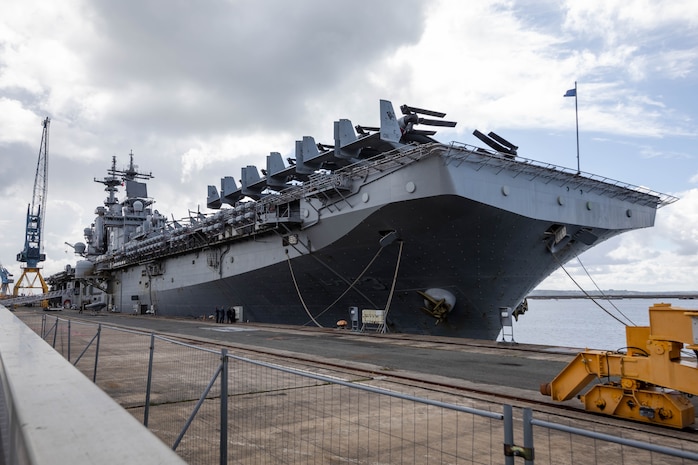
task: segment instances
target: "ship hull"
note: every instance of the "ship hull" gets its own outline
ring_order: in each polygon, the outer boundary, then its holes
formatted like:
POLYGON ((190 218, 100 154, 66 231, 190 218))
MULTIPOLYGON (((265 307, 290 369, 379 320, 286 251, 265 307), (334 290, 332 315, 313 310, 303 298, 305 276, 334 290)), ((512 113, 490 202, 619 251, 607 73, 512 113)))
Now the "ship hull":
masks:
POLYGON ((617 234, 653 226, 657 208, 677 199, 613 180, 519 157, 515 146, 498 136, 475 133, 494 151, 458 143, 441 144, 413 126, 423 124, 453 127, 455 122, 440 120, 445 114, 402 105, 399 119, 389 101, 380 100, 380 127, 354 127, 347 118, 334 122, 334 146, 326 146, 307 136, 296 142, 295 158, 286 166, 279 152, 270 152, 262 178, 254 165, 242 168, 239 189, 233 176, 222 177, 220 188, 208 185, 206 205, 217 212, 191 214, 180 222, 157 212, 144 184, 153 174, 139 173, 131 155, 127 169, 117 169, 115 156, 105 178, 97 180, 109 194, 89 228, 84 228, 86 242, 72 246, 82 260, 49 279, 66 306, 195 318, 211 318, 218 309, 236 307, 241 321, 333 327, 342 319, 355 328, 494 340, 506 322, 526 309, 526 295, 567 261, 617 234), (124 188, 126 197, 116 196, 124 188))
POLYGON ((478 160, 456 163, 443 151, 389 174, 363 181, 360 186, 332 203, 305 198, 309 219, 302 227, 288 230, 298 236, 298 244, 285 243, 279 230, 241 240, 225 241, 200 250, 161 260, 155 272, 145 264, 113 270, 111 300, 122 311, 152 310, 161 315, 204 317, 214 314, 216 307, 242 306, 244 321, 335 327, 338 320, 351 320, 350 308, 387 311, 386 328, 391 331, 486 339, 494 339, 502 328, 501 308, 516 308, 528 293, 562 264, 591 247, 624 231, 653 225, 654 207, 641 206, 578 186, 568 179, 554 182, 516 175, 515 165, 491 166, 478 160), (447 290, 457 301, 445 318, 437 318, 427 312, 423 292, 434 288, 447 290))

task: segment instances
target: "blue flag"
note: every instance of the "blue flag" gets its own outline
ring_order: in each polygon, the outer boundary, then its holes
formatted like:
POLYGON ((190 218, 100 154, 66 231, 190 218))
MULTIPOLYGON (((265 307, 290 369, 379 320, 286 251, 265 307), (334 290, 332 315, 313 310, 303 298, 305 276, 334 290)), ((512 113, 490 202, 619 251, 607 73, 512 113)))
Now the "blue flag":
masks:
POLYGON ((563 97, 576 97, 576 88, 572 89, 567 90, 563 97))

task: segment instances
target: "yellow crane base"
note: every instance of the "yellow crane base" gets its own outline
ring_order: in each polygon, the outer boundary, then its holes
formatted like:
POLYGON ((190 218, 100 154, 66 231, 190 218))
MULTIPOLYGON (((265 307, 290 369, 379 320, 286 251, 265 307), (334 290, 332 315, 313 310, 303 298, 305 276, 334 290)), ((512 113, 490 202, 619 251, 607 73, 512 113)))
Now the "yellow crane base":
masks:
MULTIPOLYGON (((21 295, 19 291, 27 289, 41 289, 43 294, 47 294, 49 290, 48 286, 41 274, 40 268, 31 268, 27 267, 22 269, 22 273, 14 287, 13 292, 13 297, 17 297, 21 295), (27 284, 23 284, 26 280, 27 284)), ((49 307, 49 300, 41 300, 41 307, 45 309, 49 307)))
POLYGON ((587 411, 600 413, 626 419, 677 428, 683 428, 693 424, 695 415, 693 404, 681 393, 675 391, 653 390, 628 390, 617 384, 602 384, 593 386, 586 394, 578 396, 587 411))

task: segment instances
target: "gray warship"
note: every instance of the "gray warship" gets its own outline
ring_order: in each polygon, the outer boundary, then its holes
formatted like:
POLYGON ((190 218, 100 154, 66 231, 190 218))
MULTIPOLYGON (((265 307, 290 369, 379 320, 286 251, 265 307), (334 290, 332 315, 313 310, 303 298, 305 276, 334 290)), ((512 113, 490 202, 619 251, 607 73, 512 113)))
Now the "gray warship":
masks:
POLYGON ((453 127, 457 123, 443 119, 444 113, 403 105, 399 116, 390 101, 380 100, 380 126, 354 126, 348 118, 334 122, 334 145, 324 145, 307 136, 296 142, 294 159, 284 160, 278 151, 268 154, 262 175, 255 166, 243 167, 239 186, 231 175, 221 179, 220 188, 208 186, 207 213, 196 212, 186 220, 174 221, 154 209, 145 184, 153 175, 138 172, 131 156, 127 169, 117 169, 114 157, 106 178, 94 180, 104 185, 108 196, 82 241, 72 246, 82 259, 48 281, 65 292, 63 304, 99 310, 199 318, 214 314, 215 308, 234 308, 238 321, 331 327, 348 322, 354 328, 495 340, 502 327, 502 316, 525 312, 527 294, 549 275, 572 258, 620 233, 653 226, 657 209, 676 198, 591 174, 519 157, 515 145, 494 133, 473 132, 487 148, 460 143, 441 143, 434 139, 435 127, 453 127), (116 194, 123 185, 126 197, 119 201, 116 194))

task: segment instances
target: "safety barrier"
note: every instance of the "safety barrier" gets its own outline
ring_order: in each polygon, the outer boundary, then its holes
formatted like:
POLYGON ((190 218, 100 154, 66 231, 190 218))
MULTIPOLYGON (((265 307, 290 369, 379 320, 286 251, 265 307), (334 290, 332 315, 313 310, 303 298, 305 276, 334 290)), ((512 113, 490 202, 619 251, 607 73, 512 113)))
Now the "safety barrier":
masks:
POLYGON ((465 398, 459 393, 396 384, 381 376, 366 377, 348 370, 334 371, 261 357, 254 359, 202 344, 197 346, 161 336, 104 325, 95 325, 43 315, 41 319, 24 318, 67 359, 81 352, 72 362, 189 463, 400 463, 515 463, 522 458, 526 464, 681 463, 698 460, 698 446, 693 442, 657 443, 645 433, 629 431, 621 437, 604 425, 574 424, 568 419, 534 411, 484 400, 465 398))
POLYGON ((25 465, 97 463, 107 465, 128 463, 134 465, 183 463, 182 460, 115 402, 68 363, 21 321, 4 307, 0 306, 0 464, 25 465))

